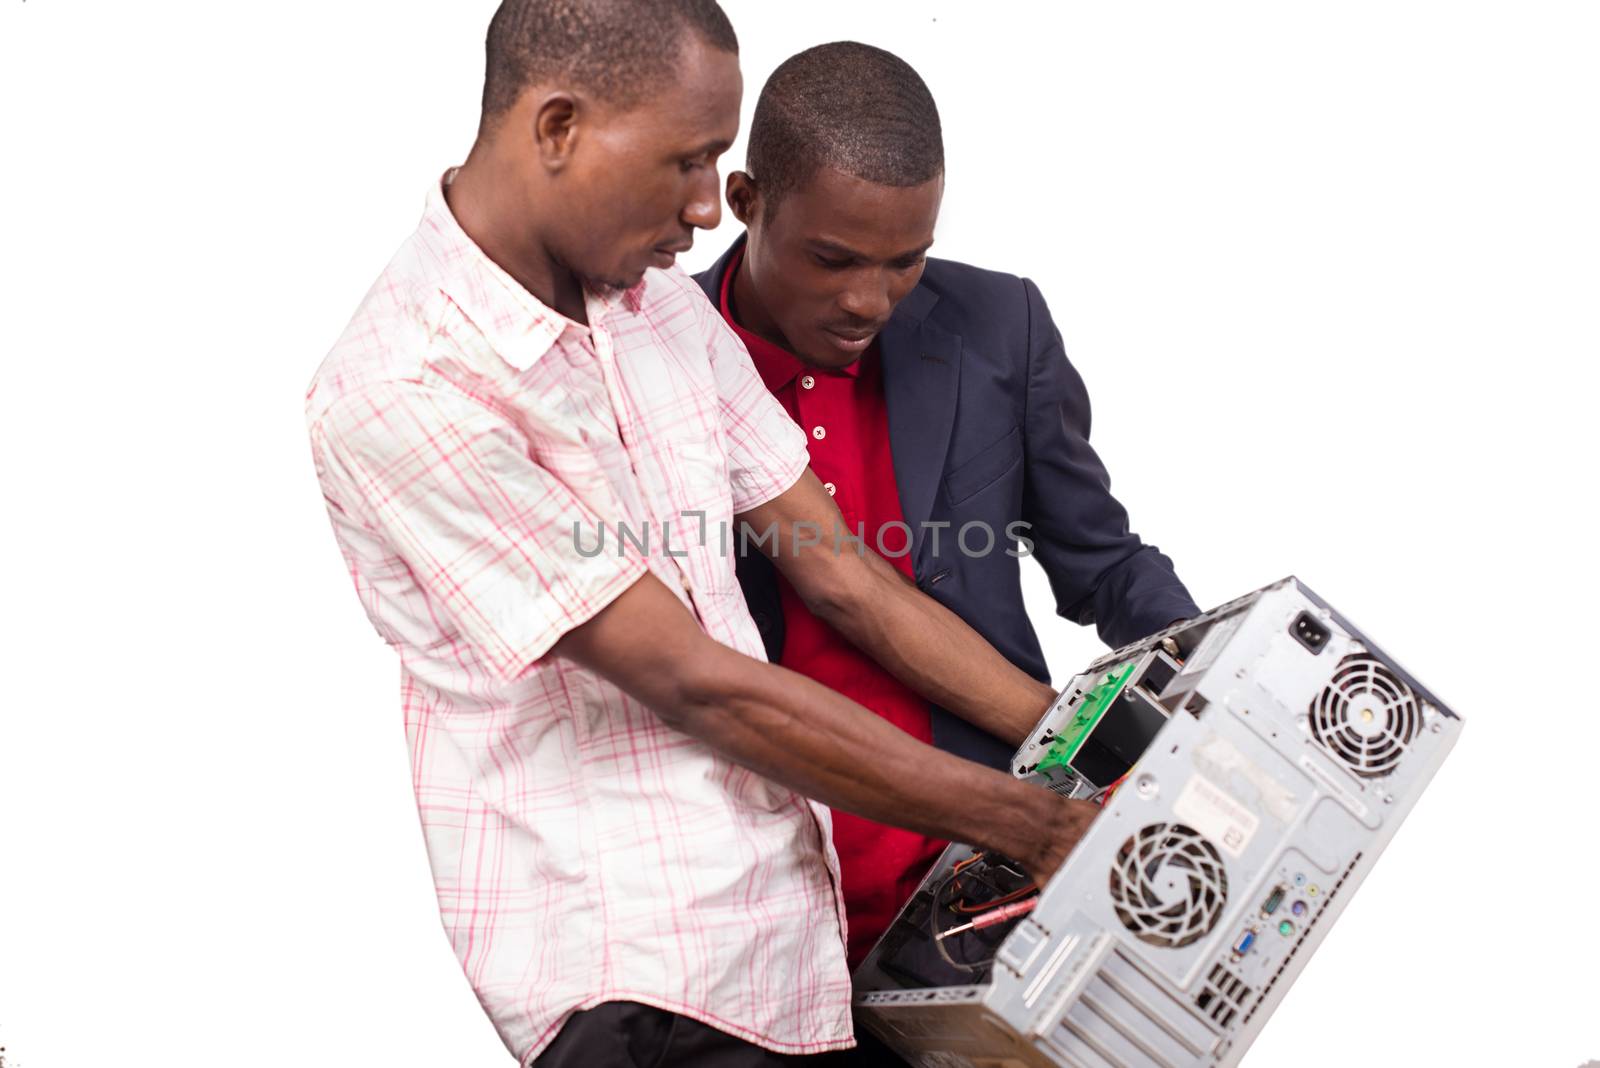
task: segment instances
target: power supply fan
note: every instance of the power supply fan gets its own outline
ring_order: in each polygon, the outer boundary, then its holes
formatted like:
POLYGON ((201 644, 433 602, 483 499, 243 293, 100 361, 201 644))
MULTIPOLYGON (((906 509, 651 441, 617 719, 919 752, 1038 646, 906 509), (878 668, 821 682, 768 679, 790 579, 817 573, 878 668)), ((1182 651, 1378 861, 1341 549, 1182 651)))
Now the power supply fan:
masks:
POLYGON ((1422 728, 1421 704, 1411 689, 1381 662, 1365 654, 1352 654, 1341 660, 1331 680, 1311 703, 1309 714, 1311 735, 1332 755, 1359 776, 1369 779, 1390 774, 1422 728))
POLYGON ((1217 922, 1227 899, 1227 879, 1222 859, 1215 847, 1199 832, 1183 824, 1151 824, 1129 837, 1123 844, 1110 871, 1110 892, 1118 918, 1129 931, 1146 943, 1171 949, 1189 945, 1207 934, 1217 922))

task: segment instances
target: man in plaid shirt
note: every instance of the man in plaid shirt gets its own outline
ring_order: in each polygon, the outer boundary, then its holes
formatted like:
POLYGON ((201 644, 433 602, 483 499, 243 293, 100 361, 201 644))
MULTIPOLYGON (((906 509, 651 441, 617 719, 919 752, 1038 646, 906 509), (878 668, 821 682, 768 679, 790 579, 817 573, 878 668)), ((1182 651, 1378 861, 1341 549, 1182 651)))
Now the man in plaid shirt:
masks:
POLYGON ((523 1065, 761 1065, 851 1047, 850 988, 828 807, 1006 853, 1043 881, 1058 868, 1096 811, 928 746, 825 687, 767 662, 734 573, 737 523, 747 525, 809 607, 911 689, 999 737, 1019 742, 1054 696, 844 532, 835 503, 807 467, 806 436, 767 392, 740 343, 673 258, 720 217, 716 161, 737 134, 741 85, 734 32, 714 0, 505 0, 489 28, 482 122, 469 158, 431 188, 421 223, 380 276, 315 377, 305 402, 314 460, 339 545, 369 620, 401 657, 403 706, 418 804, 444 924, 467 977, 508 1047, 523 1065))

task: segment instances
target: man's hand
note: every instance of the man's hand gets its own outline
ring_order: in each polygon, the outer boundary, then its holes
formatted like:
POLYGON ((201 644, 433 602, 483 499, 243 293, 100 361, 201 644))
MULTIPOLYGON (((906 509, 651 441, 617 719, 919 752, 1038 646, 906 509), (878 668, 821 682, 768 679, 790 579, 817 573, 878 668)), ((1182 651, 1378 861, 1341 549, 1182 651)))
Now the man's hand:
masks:
POLYGON ((1056 696, 1052 689, 1013 666, 952 612, 918 590, 880 556, 856 543, 846 544, 840 535, 848 532, 838 508, 809 469, 793 487, 770 502, 738 517, 760 537, 775 530, 775 539, 757 541, 817 617, 832 626, 897 679, 929 700, 1016 746, 1021 745, 1056 696))
POLYGON ((1031 861, 1018 858, 1041 889, 1064 864, 1071 853, 1102 809, 1090 801, 1078 799, 1064 799, 1045 790, 1040 790, 1058 801, 1055 824, 1042 836, 1036 856, 1031 861))

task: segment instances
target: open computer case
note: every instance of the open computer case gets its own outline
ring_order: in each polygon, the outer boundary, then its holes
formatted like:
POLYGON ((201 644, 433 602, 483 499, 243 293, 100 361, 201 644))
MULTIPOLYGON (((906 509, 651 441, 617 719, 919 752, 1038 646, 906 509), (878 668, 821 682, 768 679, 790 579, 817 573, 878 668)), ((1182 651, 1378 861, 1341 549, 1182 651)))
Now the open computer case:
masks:
POLYGON ((1105 807, 1061 869, 1041 889, 1010 859, 951 845, 855 974, 857 1019, 918 1068, 1193 1068, 1236 1065, 1353 894, 1454 743, 1461 721, 1401 666, 1298 580, 1290 577, 1097 660, 1070 682, 1013 759, 1015 776, 1068 796, 1101 801, 1105 807))

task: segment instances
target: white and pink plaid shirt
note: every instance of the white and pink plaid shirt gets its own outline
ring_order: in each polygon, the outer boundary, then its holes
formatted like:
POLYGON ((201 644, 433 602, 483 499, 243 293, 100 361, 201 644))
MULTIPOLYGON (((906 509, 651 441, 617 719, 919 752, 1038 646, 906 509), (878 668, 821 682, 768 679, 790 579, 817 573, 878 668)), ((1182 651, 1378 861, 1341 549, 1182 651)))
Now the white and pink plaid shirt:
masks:
POLYGON ((418 804, 444 924, 468 979, 511 1051, 527 1064, 554 1036, 569 1013, 609 1000, 633 1000, 677 1012, 779 1052, 815 1053, 852 1044, 842 907, 826 809, 713 753, 589 670, 545 654, 564 633, 589 619, 649 569, 681 597, 710 636, 755 658, 764 655, 735 576, 732 542, 721 525, 790 488, 808 464, 804 436, 765 389, 743 348, 689 277, 653 269, 627 294, 588 298, 586 328, 544 306, 489 260, 461 229, 436 186, 419 227, 386 268, 315 377, 306 401, 315 464, 340 548, 369 619, 402 660, 401 694, 418 804), (636 534, 619 552, 618 522, 636 534))

